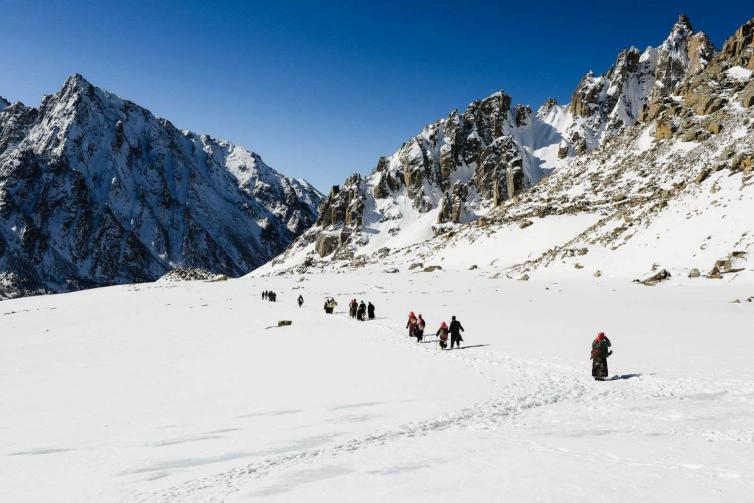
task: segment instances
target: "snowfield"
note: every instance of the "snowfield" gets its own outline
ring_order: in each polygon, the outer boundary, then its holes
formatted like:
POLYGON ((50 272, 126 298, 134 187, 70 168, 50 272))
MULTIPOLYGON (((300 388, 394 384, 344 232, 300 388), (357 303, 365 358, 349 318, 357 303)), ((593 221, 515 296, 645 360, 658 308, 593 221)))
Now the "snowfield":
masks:
POLYGON ((225 282, 152 283, 6 301, 0 306, 0 493, 3 501, 21 502, 392 501, 583 501, 668 502, 750 501, 754 490, 754 340, 754 285, 747 278, 712 280, 675 279, 651 288, 620 279, 513 280, 477 271, 391 274, 368 272, 238 279, 225 282), (466 328, 464 349, 440 352, 432 336, 422 345, 405 335, 405 316, 410 309, 425 315, 430 333, 455 313, 466 328), (590 378, 589 343, 600 329, 613 341, 609 383, 590 378), (375 302, 378 319, 366 322, 351 321, 344 312, 351 297, 375 302), (335 315, 324 315, 320 305, 329 294, 340 302, 335 315), (277 304, 261 300, 262 289, 278 291, 277 304), (304 309, 294 305, 299 293, 305 297, 304 309), (292 326, 277 328, 278 320, 293 320, 292 326))

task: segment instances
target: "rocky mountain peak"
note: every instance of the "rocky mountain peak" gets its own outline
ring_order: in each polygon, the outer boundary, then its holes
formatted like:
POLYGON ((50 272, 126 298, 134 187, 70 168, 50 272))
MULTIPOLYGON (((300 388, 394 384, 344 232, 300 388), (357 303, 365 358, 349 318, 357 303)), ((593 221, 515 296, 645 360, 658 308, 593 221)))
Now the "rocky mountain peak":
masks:
MULTIPOLYGON (((503 91, 470 103, 466 109, 430 124, 392 155, 381 158, 371 174, 363 178, 352 178, 332 192, 325 204, 319 222, 270 265, 274 268, 294 265, 300 271, 321 263, 345 261, 359 268, 372 257, 386 257, 396 248, 405 250, 421 242, 438 243, 434 238, 443 233, 448 239, 470 222, 478 221, 481 228, 501 208, 515 207, 520 201, 540 192, 549 179, 562 182, 573 166, 612 166, 612 153, 627 155, 626 170, 645 165, 643 156, 650 156, 652 138, 670 143, 678 139, 688 143, 708 140, 712 148, 729 125, 722 124, 727 106, 734 98, 746 108, 754 105, 754 84, 749 71, 734 66, 754 65, 754 19, 743 26, 727 41, 723 52, 730 55, 723 61, 704 32, 695 32, 687 16, 681 15, 661 44, 641 50, 630 46, 618 54, 613 65, 604 73, 587 72, 575 88, 570 105, 559 106, 555 100, 547 100, 534 115, 529 107, 515 104, 503 91)), ((574 200, 573 194, 555 192, 533 214, 545 213, 555 200, 574 200)), ((592 186, 584 191, 616 188, 615 179, 603 187, 592 186)), ((626 199, 620 194, 611 194, 616 202, 626 199)), ((736 165, 750 165, 747 157, 736 165)), ((636 179, 645 180, 644 170, 636 179)))
POLYGON ((682 13, 679 17, 677 21, 674 25, 671 33, 684 33, 688 34, 694 31, 690 20, 687 15, 682 13))
POLYGON ((0 111, 10 106, 10 102, 1 96, 0 97, 0 111))
POLYGON ((66 80, 63 86, 63 91, 74 92, 79 92, 86 93, 90 91, 90 89, 94 87, 88 80, 84 78, 81 74, 76 73, 69 76, 66 80))
POLYGON ((591 70, 582 79, 573 94, 570 110, 575 119, 566 134, 571 150, 579 154, 597 147, 624 127, 632 125, 642 119, 642 115, 651 103, 659 102, 675 93, 680 85, 690 76, 701 72, 709 63, 716 51, 706 34, 694 32, 688 16, 681 15, 662 44, 656 48, 649 47, 643 51, 633 47, 621 51, 612 67, 604 74, 596 77, 591 70))
POLYGON ((155 280, 174 267, 194 267, 233 276, 244 274, 272 258, 315 222, 322 196, 307 182, 286 177, 266 165, 258 155, 226 141, 179 131, 167 120, 157 118, 146 109, 94 86, 78 74, 69 77, 59 92, 45 97, 39 109, 14 104, 0 111, 0 298, 39 292, 56 292, 119 283, 155 280))
POLYGON ((546 100, 539 108, 537 111, 537 115, 545 115, 555 108, 558 104, 557 100, 551 97, 546 100))

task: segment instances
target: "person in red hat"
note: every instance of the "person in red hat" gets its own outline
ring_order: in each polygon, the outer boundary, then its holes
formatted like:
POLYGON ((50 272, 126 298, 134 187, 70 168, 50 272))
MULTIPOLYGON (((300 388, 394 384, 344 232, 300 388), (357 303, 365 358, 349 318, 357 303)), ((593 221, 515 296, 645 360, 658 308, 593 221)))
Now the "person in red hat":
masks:
POLYGON ((447 349, 448 332, 449 334, 448 326, 445 321, 442 321, 441 325, 436 334, 439 339, 439 343, 441 350, 447 349))
POLYGON ((605 336, 604 332, 600 332, 594 340, 592 344, 591 356, 592 364, 592 375, 595 380, 604 381, 608 376, 608 371, 607 358, 613 353, 610 349, 611 343, 609 339, 605 336))
POLYGON ((406 327, 407 328, 408 328, 410 338, 411 337, 416 337, 417 325, 417 321, 418 321, 413 311, 412 310, 409 314, 408 321, 406 327))

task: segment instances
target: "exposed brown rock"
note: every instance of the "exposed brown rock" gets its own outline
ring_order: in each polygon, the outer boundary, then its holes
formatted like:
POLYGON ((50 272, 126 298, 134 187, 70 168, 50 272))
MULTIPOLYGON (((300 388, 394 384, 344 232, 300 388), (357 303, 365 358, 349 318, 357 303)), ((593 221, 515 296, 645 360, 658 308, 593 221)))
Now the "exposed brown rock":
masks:
POLYGON ((667 139, 671 138, 673 133, 674 127, 672 121, 665 119, 658 119, 656 123, 655 138, 660 139, 667 139))

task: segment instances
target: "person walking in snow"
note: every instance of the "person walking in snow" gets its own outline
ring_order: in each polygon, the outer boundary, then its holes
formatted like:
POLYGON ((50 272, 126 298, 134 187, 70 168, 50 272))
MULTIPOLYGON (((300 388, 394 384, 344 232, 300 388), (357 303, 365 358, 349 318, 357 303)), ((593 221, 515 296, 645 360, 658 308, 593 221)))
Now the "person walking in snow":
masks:
POLYGON ((356 318, 357 316, 358 304, 356 300, 357 299, 352 299, 350 303, 349 304, 349 313, 351 318, 356 318))
POLYGON ((410 311, 406 327, 408 330, 410 338, 411 337, 416 337, 417 321, 418 321, 413 311, 410 311))
POLYGON ((368 319, 372 321, 375 317, 375 306, 370 302, 369 301, 367 308, 368 319))
POLYGON ((426 325, 425 321, 422 316, 421 314, 418 315, 417 324, 417 333, 416 331, 417 342, 421 342, 423 339, 424 332, 426 325))
POLYGON ((456 316, 452 316, 452 320, 449 329, 451 337, 451 350, 454 346, 460 348, 460 344, 463 340, 460 332, 464 332, 464 329, 459 321, 457 321, 456 316))
POLYGON ((448 327, 446 322, 442 321, 441 325, 436 334, 439 339, 439 345, 442 351, 447 348, 448 332, 448 327))
POLYGON ((263 301, 264 300, 268 299, 267 298, 267 291, 263 291, 262 294, 263 301))
POLYGON ((357 319, 361 321, 365 321, 366 311, 366 305, 362 300, 358 307, 357 314, 357 319))
POLYGON ((334 309, 337 305, 337 302, 332 298, 328 298, 325 303, 324 306, 325 313, 330 314, 334 313, 334 309))
POLYGON ((298 304, 300 308, 301 308, 304 302, 303 296, 301 295, 299 295, 298 300, 298 304))
POLYGON ((607 359, 613 352, 610 350, 611 344, 610 340, 601 331, 594 340, 592 344, 591 354, 592 366, 592 375, 596 381, 604 381, 608 375, 608 370, 607 359))

